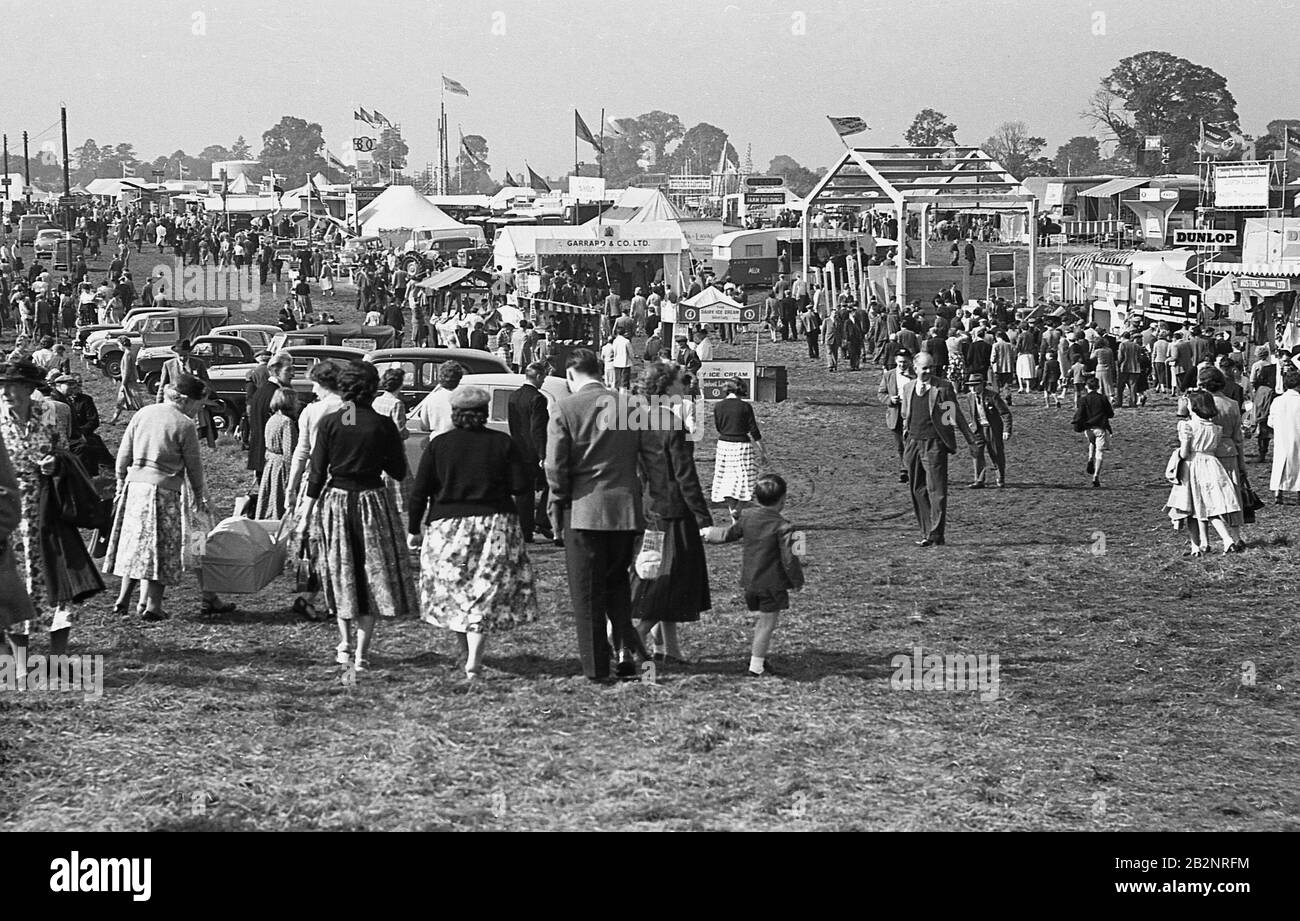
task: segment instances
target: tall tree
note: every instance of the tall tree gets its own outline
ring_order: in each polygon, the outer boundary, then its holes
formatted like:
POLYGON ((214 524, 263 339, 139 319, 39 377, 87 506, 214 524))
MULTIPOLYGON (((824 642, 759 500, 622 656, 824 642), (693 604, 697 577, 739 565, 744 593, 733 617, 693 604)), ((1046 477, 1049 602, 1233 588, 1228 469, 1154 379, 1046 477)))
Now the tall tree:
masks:
POLYGON ((1019 179, 1023 179, 1026 175, 1042 175, 1043 165, 1034 162, 1046 144, 1046 140, 1041 137, 1031 136, 1025 123, 1020 121, 1002 123, 992 136, 986 140, 983 146, 984 151, 996 160, 1008 171, 1019 179))
POLYGON ((767 170, 768 174, 784 177, 787 187, 795 194, 801 197, 806 196, 820 178, 820 173, 814 171, 801 166, 798 162, 788 155, 778 155, 771 160, 767 170))
POLYGON ((608 185, 613 188, 627 186, 642 175, 647 159, 647 149, 650 145, 637 120, 627 118, 610 120, 615 133, 606 133, 604 143, 605 153, 598 158, 608 185))
POLYGON ((933 108, 924 108, 914 118, 904 137, 909 146, 920 147, 928 147, 955 144, 956 125, 947 120, 947 116, 933 108))
POLYGON ((1075 136, 1058 148, 1054 158, 1054 163, 1059 174, 1082 176, 1098 173, 1101 162, 1100 145, 1096 138, 1091 136, 1075 136))
POLYGON ((662 172, 668 145, 684 136, 685 128, 678 116, 658 110, 640 115, 635 120, 637 128, 653 150, 655 169, 662 172))
POLYGON ((292 182, 324 170, 327 166, 322 154, 324 142, 320 124, 285 115, 277 125, 263 133, 263 148, 258 158, 263 166, 279 175, 287 177, 292 182))
POLYGON ((1211 69, 1166 52, 1148 51, 1125 58, 1102 80, 1083 115, 1098 125, 1113 132, 1125 153, 1143 161, 1142 168, 1147 174, 1191 169, 1197 156, 1201 120, 1240 131, 1234 96, 1229 91, 1224 77, 1211 69), (1169 150, 1170 164, 1163 164, 1160 157, 1140 157, 1144 137, 1158 135, 1169 150))
MULTIPOLYGON (((375 161, 380 165, 382 170, 387 170, 390 162, 395 162, 397 169, 402 170, 406 169, 409 147, 402 137, 400 129, 393 127, 385 127, 381 132, 373 156, 375 161)), ((484 147, 486 151, 486 141, 484 147)))
POLYGON ((240 159, 233 155, 232 151, 220 145, 209 145, 199 152, 198 159, 211 163, 229 160, 240 159))
POLYGON ((252 152, 250 147, 243 136, 239 135, 230 149, 231 159, 247 160, 252 159, 252 152))
POLYGON ((1284 143, 1285 132, 1288 128, 1292 129, 1292 135, 1300 134, 1300 119, 1287 119, 1273 119, 1267 123, 1265 133, 1257 139, 1255 147, 1257 156, 1261 158, 1275 158, 1276 155, 1285 150, 1289 160, 1294 161, 1300 157, 1300 145, 1293 143, 1288 144, 1284 143))
POLYGON ((707 123, 699 123, 685 132, 680 143, 669 158, 670 172, 680 172, 684 170, 694 174, 712 174, 722 162, 724 147, 727 161, 738 164, 739 156, 724 130, 707 123))

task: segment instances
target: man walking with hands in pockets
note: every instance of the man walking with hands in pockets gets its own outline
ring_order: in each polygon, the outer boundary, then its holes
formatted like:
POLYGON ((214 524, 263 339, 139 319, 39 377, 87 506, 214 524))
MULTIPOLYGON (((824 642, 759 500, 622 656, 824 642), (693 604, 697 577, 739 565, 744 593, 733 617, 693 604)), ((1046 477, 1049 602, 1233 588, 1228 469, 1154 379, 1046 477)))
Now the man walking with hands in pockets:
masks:
POLYGON ((956 433, 958 429, 973 453, 975 448, 974 437, 959 404, 954 388, 949 381, 934 376, 933 357, 927 352, 920 352, 913 360, 917 378, 904 383, 900 397, 905 442, 904 453, 914 509, 923 536, 915 542, 920 548, 944 544, 947 500, 949 455, 956 453, 956 433))

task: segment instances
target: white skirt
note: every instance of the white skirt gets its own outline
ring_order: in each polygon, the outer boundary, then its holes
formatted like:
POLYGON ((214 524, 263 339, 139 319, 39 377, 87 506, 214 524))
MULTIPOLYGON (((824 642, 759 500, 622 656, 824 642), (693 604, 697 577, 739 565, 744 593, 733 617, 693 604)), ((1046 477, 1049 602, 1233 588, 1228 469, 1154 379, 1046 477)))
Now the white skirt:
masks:
POLYGON ((1017 360, 1017 377, 1021 379, 1028 379, 1033 380, 1036 376, 1036 365, 1035 356, 1031 353, 1019 353, 1017 360))
POLYGON ((719 441, 716 446, 715 468, 711 489, 711 501, 720 502, 729 499, 752 502, 757 476, 753 442, 727 442, 719 441))

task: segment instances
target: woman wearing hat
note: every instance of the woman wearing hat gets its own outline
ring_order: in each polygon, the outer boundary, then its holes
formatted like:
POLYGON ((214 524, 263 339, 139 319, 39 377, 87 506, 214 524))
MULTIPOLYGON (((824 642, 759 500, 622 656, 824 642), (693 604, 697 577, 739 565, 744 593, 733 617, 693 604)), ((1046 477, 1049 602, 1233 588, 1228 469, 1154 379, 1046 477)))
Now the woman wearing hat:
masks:
POLYGON ((326 603, 337 619, 341 638, 335 661, 346 666, 352 661, 353 629, 355 625, 355 669, 361 671, 368 667, 367 654, 378 617, 398 617, 416 609, 416 603, 407 550, 401 540, 402 526, 381 476, 385 473, 397 480, 406 478, 407 464, 401 437, 392 419, 375 412, 372 405, 379 383, 378 371, 367 361, 351 361, 339 372, 338 385, 344 401, 342 408, 322 419, 312 453, 306 493, 297 529, 300 538, 311 526, 323 550, 322 580, 326 603), (317 520, 311 515, 318 501, 321 509, 317 520))
POLYGON ((408 544, 412 549, 421 548, 420 594, 422 620, 457 633, 467 680, 480 678, 487 633, 537 619, 538 614, 531 567, 518 518, 514 496, 532 490, 532 480, 510 435, 486 428, 490 395, 480 387, 459 387, 451 397, 453 429, 432 439, 425 448, 411 494, 408 544))
POLYGON ((185 510, 181 492, 188 481, 194 507, 209 510, 195 418, 207 391, 203 382, 192 376, 181 376, 165 389, 163 402, 142 407, 126 426, 116 459, 117 491, 113 525, 104 569, 123 580, 114 611, 125 616, 131 593, 138 582, 143 584, 138 612, 148 621, 161 621, 169 616, 162 607, 165 588, 182 580, 182 554, 185 510))
POLYGON ((45 371, 26 359, 0 364, 0 434, 8 451, 21 492, 21 516, 12 541, 18 565, 35 612, 35 618, 9 626, 10 643, 17 656, 17 648, 26 647, 30 632, 48 628, 52 655, 66 652, 72 620, 71 607, 52 603, 47 596, 46 566, 41 543, 42 530, 40 497, 44 480, 55 473, 55 450, 66 447, 64 431, 53 401, 36 397, 35 392, 45 381, 45 371))

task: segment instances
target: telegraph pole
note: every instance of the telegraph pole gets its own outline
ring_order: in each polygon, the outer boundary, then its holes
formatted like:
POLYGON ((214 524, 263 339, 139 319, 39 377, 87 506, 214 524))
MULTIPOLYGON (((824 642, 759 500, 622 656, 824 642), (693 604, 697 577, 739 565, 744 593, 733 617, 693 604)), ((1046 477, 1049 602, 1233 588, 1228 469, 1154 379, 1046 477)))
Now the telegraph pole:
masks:
POLYGON ((70 187, 66 106, 61 106, 61 136, 63 163, 63 198, 65 230, 67 231, 66 239, 67 253, 66 269, 70 277, 73 271, 72 256, 72 238, 73 222, 72 201, 70 187))
POLYGON ((25 167, 25 202, 29 207, 31 203, 31 190, 30 159, 28 149, 28 131, 23 131, 23 148, 25 167))

